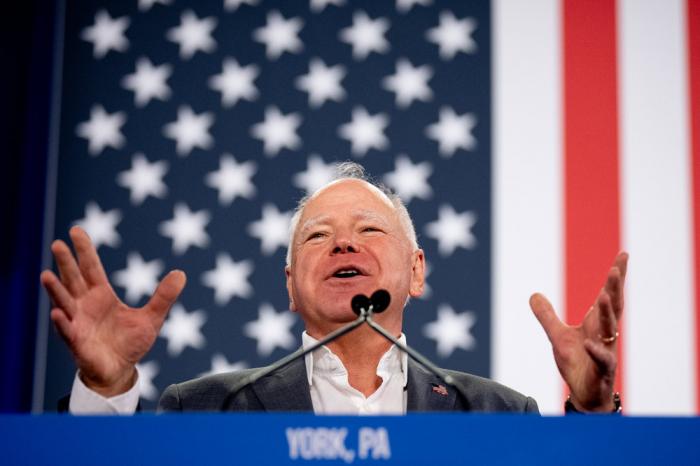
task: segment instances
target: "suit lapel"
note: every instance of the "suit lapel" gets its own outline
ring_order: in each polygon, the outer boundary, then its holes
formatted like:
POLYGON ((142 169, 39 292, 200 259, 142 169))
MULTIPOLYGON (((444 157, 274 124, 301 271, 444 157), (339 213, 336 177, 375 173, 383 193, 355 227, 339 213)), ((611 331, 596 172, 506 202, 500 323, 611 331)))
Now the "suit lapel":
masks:
MULTIPOLYGON (((304 359, 302 358, 287 366, 255 382, 252 388, 266 411, 297 411, 314 412, 310 394, 304 359)), ((436 411, 451 411, 455 409, 456 397, 455 389, 446 385, 441 380, 409 358, 408 363, 407 406, 407 412, 436 411)))
POLYGON ((408 363, 407 406, 407 412, 418 411, 450 411, 455 409, 456 393, 455 389, 447 385, 431 373, 426 370, 413 360, 409 358, 408 363))
POLYGON ((253 384, 253 390, 266 411, 299 411, 314 412, 310 394, 304 359, 300 358, 283 368, 262 378, 253 384))

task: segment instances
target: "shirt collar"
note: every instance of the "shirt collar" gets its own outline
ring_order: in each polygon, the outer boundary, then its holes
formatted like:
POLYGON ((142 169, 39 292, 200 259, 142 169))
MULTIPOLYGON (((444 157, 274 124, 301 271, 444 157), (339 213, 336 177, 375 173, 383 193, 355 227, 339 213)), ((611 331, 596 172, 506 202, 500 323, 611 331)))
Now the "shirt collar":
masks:
MULTIPOLYGON (((378 365, 377 372, 389 370, 394 370, 398 367, 401 372, 404 388, 407 384, 408 378, 408 355, 399 349, 396 345, 392 345, 382 357, 378 365)), ((314 362, 317 361, 316 371, 318 372, 320 367, 327 367, 323 359, 336 359, 340 369, 345 370, 341 360, 325 345, 305 356, 305 362, 308 382, 311 387, 314 373, 314 362)), ((302 346, 304 350, 319 342, 305 331, 302 334, 302 346)), ((402 332, 398 339, 401 344, 406 345, 406 337, 402 332)))

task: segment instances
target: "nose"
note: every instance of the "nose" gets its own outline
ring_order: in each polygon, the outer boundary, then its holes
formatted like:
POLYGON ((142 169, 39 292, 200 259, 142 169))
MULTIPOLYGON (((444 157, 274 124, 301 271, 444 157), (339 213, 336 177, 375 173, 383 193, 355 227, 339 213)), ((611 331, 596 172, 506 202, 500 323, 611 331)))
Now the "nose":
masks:
POLYGON ((338 238, 335 243, 332 253, 335 254, 354 253, 359 252, 358 246, 349 238, 338 238))

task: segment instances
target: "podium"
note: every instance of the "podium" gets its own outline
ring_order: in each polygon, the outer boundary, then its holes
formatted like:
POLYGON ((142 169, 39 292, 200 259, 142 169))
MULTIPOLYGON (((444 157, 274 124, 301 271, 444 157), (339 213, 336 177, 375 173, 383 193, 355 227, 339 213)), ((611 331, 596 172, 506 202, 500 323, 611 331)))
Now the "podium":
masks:
POLYGON ((428 465, 485 464, 590 465, 651 464, 700 465, 700 418, 642 418, 618 416, 588 416, 540 417, 531 415, 419 414, 368 417, 316 416, 309 414, 142 414, 131 417, 75 417, 67 415, 0 415, 0 464, 13 465, 47 464, 56 465, 206 465, 233 464, 237 465, 404 464, 428 465))

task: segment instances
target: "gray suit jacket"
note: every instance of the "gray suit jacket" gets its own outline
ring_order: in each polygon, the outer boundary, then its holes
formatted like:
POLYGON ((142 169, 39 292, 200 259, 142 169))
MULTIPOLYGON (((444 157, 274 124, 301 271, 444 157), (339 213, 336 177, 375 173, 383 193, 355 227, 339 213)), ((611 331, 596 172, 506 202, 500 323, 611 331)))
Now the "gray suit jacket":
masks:
MULTIPOLYGON (((300 359, 287 366, 262 378, 251 385, 242 386, 247 376, 262 369, 253 369, 204 377, 168 386, 159 401, 159 411, 280 411, 289 412, 300 411, 313 412, 304 359, 300 359)), ((447 394, 442 390, 432 389, 445 384, 409 358, 407 392, 407 408, 408 412, 436 411, 507 412, 538 413, 536 401, 493 381, 462 372, 445 371, 452 375, 465 393, 464 398, 452 387, 446 387, 447 394)))

